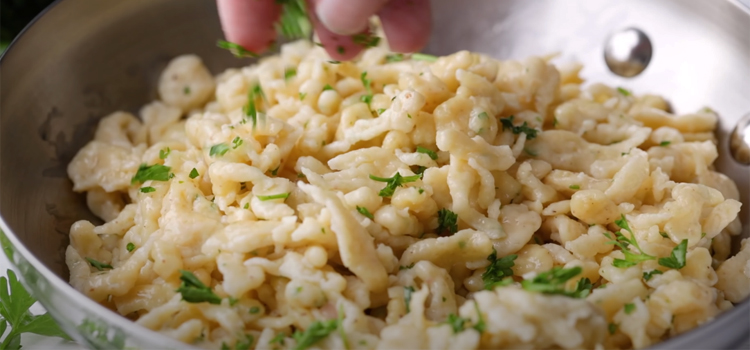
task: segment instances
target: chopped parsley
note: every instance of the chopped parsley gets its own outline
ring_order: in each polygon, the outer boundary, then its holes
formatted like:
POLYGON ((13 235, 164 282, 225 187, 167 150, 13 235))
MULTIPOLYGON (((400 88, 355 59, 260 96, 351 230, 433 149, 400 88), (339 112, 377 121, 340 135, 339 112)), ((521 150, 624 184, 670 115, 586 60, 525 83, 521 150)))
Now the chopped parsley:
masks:
POLYGON ((463 331, 468 320, 456 315, 451 313, 448 317, 446 323, 450 325, 453 330, 454 334, 463 331))
POLYGON ((669 237, 667 233, 663 231, 659 232, 659 233, 663 238, 667 238, 669 237))
POLYGON ((415 263, 411 263, 411 264, 405 266, 403 265, 399 266, 399 270, 401 271, 402 270, 407 270, 413 268, 415 265, 415 263))
POLYGON ((277 343, 283 345, 286 337, 286 334, 282 333, 279 333, 273 338, 269 341, 269 344, 272 344, 277 343))
POLYGON ((242 207, 245 209, 249 209, 249 207, 250 203, 248 202, 249 203, 244 203, 246 204, 242 207))
POLYGON ((223 40, 219 40, 217 43, 218 47, 229 50, 234 56, 238 58, 247 57, 258 57, 258 54, 255 53, 246 49, 242 46, 238 44, 223 40))
POLYGON ((136 248, 134 243, 130 242, 126 245, 126 249, 128 252, 132 252, 136 248))
POLYGON ((193 168, 189 174, 189 177, 192 179, 194 179, 199 176, 199 174, 196 168, 193 168))
POLYGON ((284 72, 284 79, 287 80, 288 80, 295 77, 297 74, 297 72, 295 68, 287 68, 284 72))
POLYGON ((272 195, 268 195, 264 196, 265 195, 259 195, 257 196, 259 200, 264 201, 278 199, 285 199, 289 197, 290 193, 286 192, 288 193, 284 193, 272 195))
POLYGON ((514 261, 519 256, 514 254, 498 259, 496 250, 493 248, 492 253, 487 258, 490 264, 481 276, 484 283, 484 289, 491 290, 496 286, 503 286, 512 283, 513 270, 511 269, 514 265, 514 261))
POLYGON ((372 213, 370 213, 368 209, 363 207, 357 206, 356 208, 359 213, 368 218, 372 220, 374 217, 372 213))
POLYGON ((617 87, 617 91, 624 96, 630 96, 631 94, 631 92, 627 90, 626 89, 621 87, 617 87))
POLYGON ((371 80, 367 78, 367 72, 365 71, 360 74, 360 79, 365 89, 366 94, 361 96, 360 99, 361 101, 366 103, 369 106, 372 100, 373 95, 371 87, 371 80))
POLYGON ((191 90, 189 86, 185 86, 183 89, 183 92, 185 95, 189 95, 191 92, 191 90))
POLYGON ((339 319, 332 319, 334 320, 322 321, 314 321, 309 327, 303 331, 296 330, 292 336, 296 342, 296 346, 292 349, 297 350, 303 350, 308 348, 326 337, 338 328, 339 324, 339 319))
POLYGON ((214 145, 210 148, 209 155, 213 157, 214 156, 219 155, 217 156, 222 156, 229 151, 229 146, 223 143, 219 143, 219 144, 214 145))
POLYGON ((180 274, 181 274, 180 279, 182 283, 180 287, 175 291, 182 295, 182 299, 191 303, 197 303, 206 302, 217 305, 221 303, 221 298, 216 295, 213 291, 199 280, 192 272, 184 270, 179 270, 180 274))
POLYGON ((415 288, 411 286, 407 287, 404 287, 404 297, 406 308, 406 312, 409 313, 410 311, 410 304, 412 296, 412 295, 415 291, 415 288))
POLYGON ((157 190, 153 187, 147 186, 149 187, 142 187, 140 188, 140 192, 145 193, 149 193, 154 192, 157 190))
POLYGON ((395 53, 397 54, 390 54, 385 56, 385 62, 388 63, 395 62, 399 62, 404 60, 404 55, 400 53, 395 53))
POLYGON ((457 221, 458 217, 456 213, 444 208, 438 211, 438 227, 436 231, 440 235, 451 235, 457 232, 457 221))
POLYGON ((433 55, 426 54, 420 53, 415 53, 411 55, 411 59, 414 60, 424 61, 433 62, 437 61, 438 57, 433 55))
POLYGON ((169 155, 171 151, 169 147, 166 148, 159 151, 159 158, 163 160, 167 158, 169 155))
POLYGON ((661 147, 665 147, 671 144, 671 141, 663 141, 661 142, 660 142, 659 146, 661 147))
POLYGON ((95 268, 99 271, 103 271, 103 269, 113 269, 113 266, 109 264, 100 262, 96 260, 89 257, 84 258, 95 268))
POLYGON ((478 320, 476 324, 472 327, 480 333, 483 333, 486 328, 486 325, 483 319, 483 317, 479 309, 479 307, 477 302, 475 299, 474 303, 475 309, 477 313, 478 320))
POLYGON ((138 170, 131 180, 131 184, 139 183, 143 183, 149 180, 160 181, 168 181, 170 177, 170 172, 171 168, 167 166, 156 164, 149 166, 144 163, 140 165, 138 170))
POLYGON ((592 285, 588 278, 583 278, 578 281, 575 290, 569 291, 565 289, 566 282, 572 278, 582 273, 582 268, 578 266, 574 267, 568 268, 555 267, 549 271, 541 273, 536 276, 532 279, 522 281, 522 286, 525 290, 547 294, 557 294, 575 298, 585 298, 590 292, 592 285))
POLYGON ((417 146, 416 151, 416 152, 426 154, 433 160, 437 160, 438 156, 436 152, 429 149, 425 148, 421 146, 417 146))
POLYGON ((305 98, 307 94, 307 93, 300 92, 299 95, 300 102, 301 100, 302 102, 305 98))
POLYGON ((304 0, 276 0, 275 2, 282 5, 282 13, 278 21, 275 26, 277 31, 290 40, 309 38, 312 32, 312 26, 307 13, 306 5, 304 0))
POLYGON ((326 61, 330 64, 340 64, 341 62, 342 61, 334 60, 328 60, 330 61, 326 61))
POLYGON ((377 115, 381 115, 384 111, 385 112, 386 109, 384 108, 380 108, 376 110, 377 114, 377 115))
POLYGON ((277 176, 278 172, 279 168, 280 170, 280 165, 275 168, 276 169, 271 170, 271 175, 273 176, 277 176))
POLYGON ((379 196, 384 197, 389 197, 393 195, 397 187, 401 187, 406 183, 414 182, 422 178, 421 174, 410 176, 403 177, 397 172, 393 177, 387 178, 383 178, 375 176, 370 174, 369 178, 375 181, 387 183, 385 187, 379 191, 379 196))
POLYGON ((323 87, 322 91, 335 90, 331 85, 327 84, 323 87))
POLYGON ((615 221, 618 227, 629 232, 632 238, 627 238, 619 231, 614 233, 616 237, 613 241, 610 233, 604 233, 605 236, 611 240, 605 244, 613 244, 619 247, 625 256, 625 259, 614 258, 612 265, 619 268, 627 268, 635 265, 643 261, 652 260, 656 259, 655 257, 644 253, 638 244, 634 234, 630 228, 625 216, 621 213, 621 218, 615 221), (629 245, 635 247, 640 253, 635 253, 629 249, 629 245))
POLYGON ((237 148, 243 144, 243 140, 238 136, 234 138, 232 142, 233 146, 232 149, 236 149, 237 148))
POLYGON ((518 126, 514 126, 513 121, 515 117, 512 115, 507 118, 501 118, 499 119, 501 123, 504 130, 508 129, 514 134, 519 134, 523 133, 527 135, 527 140, 531 140, 537 137, 538 130, 528 126, 527 122, 525 120, 522 125, 518 126))
POLYGON ((340 54, 344 54, 345 53, 345 49, 344 47, 339 45, 337 48, 337 52, 340 54))
POLYGON ((624 305, 624 310, 625 314, 629 315, 630 314, 634 311, 635 311, 636 305, 632 303, 628 303, 624 305))
POLYGON ((366 48, 374 47, 378 45, 381 39, 380 37, 372 35, 371 33, 362 33, 351 36, 354 43, 363 47, 366 48))
POLYGON ((610 335, 614 335, 618 328, 617 324, 611 323, 609 323, 608 327, 608 331, 610 335))
POLYGON ((260 307, 256 306, 253 306, 249 308, 249 313, 252 314, 256 314, 260 312, 260 307))
POLYGON ((659 265, 666 267, 675 269, 679 269, 683 268, 686 264, 686 256, 688 240, 684 238, 671 252, 670 257, 660 258, 658 261, 659 265))
POLYGON ((654 276, 652 275, 663 274, 663 272, 659 270, 652 270, 648 272, 643 272, 643 279, 647 281, 648 281, 654 276))
POLYGON ((576 190, 580 189, 580 186, 578 185, 572 185, 568 187, 571 189, 576 190))
POLYGON ((250 118, 253 124, 253 127, 255 127, 257 123, 257 119, 258 109, 256 105, 257 99, 259 97, 265 100, 265 95, 259 83, 256 83, 253 87, 249 89, 248 93, 248 97, 247 104, 243 108, 245 115, 250 118))

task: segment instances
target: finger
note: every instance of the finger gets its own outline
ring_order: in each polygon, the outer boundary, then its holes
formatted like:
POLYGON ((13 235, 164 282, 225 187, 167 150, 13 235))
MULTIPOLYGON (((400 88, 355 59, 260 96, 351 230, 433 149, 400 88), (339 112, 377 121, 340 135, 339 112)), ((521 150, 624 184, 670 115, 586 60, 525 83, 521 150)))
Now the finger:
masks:
POLYGON ((385 5, 378 13, 385 34, 388 40, 389 47, 392 51, 399 52, 416 52, 422 49, 427 43, 429 39, 431 30, 431 21, 430 0, 392 0, 385 5))
MULTIPOLYGON (((309 16, 315 31, 320 42, 333 60, 348 60, 354 58, 362 49, 361 45, 355 44, 351 36, 337 34, 328 29, 317 17, 315 10, 309 12, 309 16)), ((308 6, 314 6, 318 5, 312 2, 308 2, 308 6)))
POLYGON ((360 33, 367 29, 370 17, 377 13, 388 0, 317 0, 316 13, 319 19, 331 32, 342 35, 352 35, 360 33))
POLYGON ((273 43, 276 37, 276 33, 274 25, 280 14, 282 8, 273 0, 217 0, 218 11, 224 33, 227 40, 236 43, 253 52, 260 53, 273 43))

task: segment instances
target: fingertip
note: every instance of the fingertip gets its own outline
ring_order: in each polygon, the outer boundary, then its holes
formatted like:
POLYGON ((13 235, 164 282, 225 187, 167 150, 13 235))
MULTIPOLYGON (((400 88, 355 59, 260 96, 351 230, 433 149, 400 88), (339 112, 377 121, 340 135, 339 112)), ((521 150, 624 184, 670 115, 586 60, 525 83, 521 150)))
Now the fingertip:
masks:
POLYGON ((319 20, 314 12, 311 12, 310 18, 312 22, 319 41, 332 59, 341 61, 353 59, 355 57, 362 51, 362 47, 354 42, 351 36, 341 35, 333 32, 329 29, 319 20))
POLYGON ((217 0, 217 5, 222 27, 226 40, 238 44, 251 51, 259 53, 267 49, 276 39, 276 30, 274 25, 281 13, 281 7, 273 0, 217 0))
POLYGON ((379 15, 385 35, 388 39, 389 48, 393 51, 406 53, 417 52, 424 48, 427 44, 429 40, 431 31, 431 11, 430 0, 392 0, 380 10, 379 15))
POLYGON ((315 0, 315 13, 321 23, 333 33, 340 35, 354 35, 362 32, 366 30, 368 26, 370 17, 374 15, 388 0, 315 0))

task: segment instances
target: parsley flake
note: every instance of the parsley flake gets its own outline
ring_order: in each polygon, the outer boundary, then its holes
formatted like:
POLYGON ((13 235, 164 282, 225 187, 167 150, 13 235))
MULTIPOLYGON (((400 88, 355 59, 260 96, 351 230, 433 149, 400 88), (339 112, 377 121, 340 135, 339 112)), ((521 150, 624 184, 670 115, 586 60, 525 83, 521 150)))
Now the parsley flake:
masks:
POLYGON ((671 141, 663 141, 661 142, 660 142, 659 146, 661 147, 665 147, 671 144, 671 141))
POLYGON ((457 232, 457 221, 458 217, 457 214, 447 209, 443 208, 438 211, 438 227, 436 230, 439 235, 451 235, 457 232))
POLYGON ((312 25, 308 17, 306 5, 304 0, 276 0, 275 2, 282 5, 282 12, 278 21, 275 25, 277 31, 290 40, 309 38, 312 32, 312 25))
POLYGON ((296 346, 292 349, 297 350, 303 350, 308 348, 326 337, 338 328, 339 319, 335 319, 327 321, 314 321, 306 330, 302 331, 296 330, 292 336, 296 342, 296 346))
POLYGON ((568 187, 571 189, 576 190, 580 189, 580 186, 578 185, 572 185, 568 187))
POLYGON ((410 311, 410 304, 412 296, 412 295, 415 291, 415 288, 411 286, 407 286, 409 287, 404 287, 404 297, 406 308, 406 312, 409 313, 410 311))
POLYGON ((411 55, 411 59, 414 60, 422 61, 433 62, 437 61, 438 57, 433 55, 426 54, 420 53, 415 53, 411 55))
POLYGON ((395 62, 399 62, 404 60, 404 55, 400 53, 396 53, 398 54, 390 54, 385 56, 385 62, 388 63, 395 62))
POLYGON ((525 290, 547 294, 557 294, 575 298, 584 298, 589 294, 592 287, 591 281, 587 278, 580 279, 576 285, 575 290, 569 291, 564 288, 567 281, 582 273, 582 268, 578 266, 570 268, 555 267, 549 271, 541 273, 536 276, 532 279, 522 281, 522 286, 525 290))
POLYGON ((193 168, 189 174, 189 177, 192 179, 194 179, 199 176, 199 174, 196 168, 193 168))
POLYGON ((467 320, 461 317, 451 313, 448 317, 446 323, 450 325, 453 330, 454 334, 459 333, 464 330, 467 320))
POLYGON ((371 33, 361 33, 353 36, 352 37, 353 42, 356 44, 366 48, 374 47, 378 45, 381 39, 380 37, 372 35, 371 33))
POLYGON ((297 72, 295 68, 287 68, 284 72, 284 79, 287 80, 288 80, 295 77, 297 74, 297 72))
POLYGON ((237 148, 243 144, 243 140, 238 136, 234 138, 232 142, 233 144, 232 150, 237 148))
POLYGON ((136 248, 134 243, 130 242, 126 245, 126 248, 128 252, 132 252, 136 248))
POLYGON ((438 156, 436 152, 429 149, 425 148, 421 146, 417 146, 416 151, 416 152, 426 154, 433 160, 437 160, 438 158, 438 156))
POLYGON ((323 87, 323 90, 322 91, 334 90, 335 92, 335 90, 331 85, 327 84, 323 87))
POLYGON ((167 166, 156 164, 149 166, 144 163, 140 165, 138 170, 131 180, 131 184, 139 183, 143 183, 149 180, 160 181, 168 181, 170 177, 170 173, 171 168, 167 166))
POLYGON ((218 40, 217 45, 218 47, 229 50, 234 56, 238 58, 247 57, 258 57, 258 54, 255 53, 246 49, 242 46, 238 44, 223 40, 218 40))
POLYGON ((625 314, 629 315, 630 314, 634 311, 635 311, 636 305, 632 303, 628 303, 624 305, 624 310, 625 314))
POLYGON ((656 257, 646 254, 643 251, 638 244, 636 239, 624 215, 621 213, 621 218, 615 221, 617 226, 629 232, 632 238, 627 238, 619 231, 614 233, 616 237, 613 241, 610 233, 604 233, 605 236, 611 240, 605 243, 608 244, 613 244, 619 247, 625 256, 625 259, 614 258, 612 265, 619 268, 625 268, 633 266, 644 261, 657 259, 656 257), (635 253, 629 249, 630 246, 635 247, 639 253, 635 253))
POLYGON ((84 258, 95 268, 99 271, 103 271, 103 269, 113 269, 113 266, 109 264, 100 262, 96 260, 89 257, 84 258))
POLYGON ((210 148, 209 155, 213 157, 214 156, 219 155, 217 156, 222 156, 229 151, 229 147, 225 144, 224 143, 220 143, 215 145, 214 145, 210 148))
POLYGON ((264 196, 265 195, 259 195, 257 196, 259 200, 264 201, 278 199, 285 199, 289 197, 290 193, 286 192, 288 193, 284 193, 272 195, 268 195, 264 196))
POLYGON ((375 181, 387 183, 385 187, 379 191, 379 196, 384 197, 389 197, 393 195, 397 187, 402 187, 406 183, 414 182, 422 178, 421 174, 410 176, 403 177, 397 172, 393 177, 387 178, 383 178, 375 176, 370 174, 369 178, 375 181))
POLYGON ((175 291, 181 294, 184 301, 192 303, 197 303, 206 302, 217 305, 221 303, 221 298, 216 295, 211 289, 200 281, 192 272, 184 270, 179 270, 180 274, 181 274, 180 279, 182 283, 180 287, 175 291))
POLYGON ((374 217, 372 213, 370 213, 368 209, 363 207, 357 206, 356 208, 359 213, 368 218, 372 220, 374 217))
POLYGON ((166 148, 159 151, 159 158, 163 160, 167 158, 169 155, 171 151, 169 147, 166 147, 166 148))
POLYGON ((679 269, 683 268, 686 264, 686 256, 688 240, 684 238, 671 252, 670 257, 660 258, 658 261, 659 265, 666 267, 675 269, 679 269))
POLYGON ((631 94, 631 92, 627 90, 626 89, 621 87, 617 87, 617 91, 624 96, 630 96, 631 94))
POLYGON ((147 187, 141 187, 140 190, 141 193, 149 193, 154 192, 157 190, 153 187, 149 187, 151 186, 147 187))
POLYGON ((515 117, 512 115, 507 118, 501 118, 499 119, 501 123, 504 130, 508 129, 514 134, 518 134, 525 133, 527 140, 532 140, 537 137, 538 130, 528 126, 527 122, 525 120, 522 125, 518 126, 514 126, 513 121, 515 117))
POLYGON ((503 286, 512 283, 513 270, 511 269, 514 265, 514 261, 519 256, 514 254, 498 259, 496 250, 493 248, 492 253, 487 258, 490 264, 481 276, 484 283, 484 290, 491 290, 496 286, 503 286))
POLYGON ((302 102, 305 98, 307 94, 307 93, 300 92, 299 95, 300 102, 301 100, 302 102))
POLYGON ((415 263, 411 263, 411 264, 405 266, 403 265, 399 266, 399 270, 401 271, 403 270, 407 270, 413 268, 415 265, 415 263))

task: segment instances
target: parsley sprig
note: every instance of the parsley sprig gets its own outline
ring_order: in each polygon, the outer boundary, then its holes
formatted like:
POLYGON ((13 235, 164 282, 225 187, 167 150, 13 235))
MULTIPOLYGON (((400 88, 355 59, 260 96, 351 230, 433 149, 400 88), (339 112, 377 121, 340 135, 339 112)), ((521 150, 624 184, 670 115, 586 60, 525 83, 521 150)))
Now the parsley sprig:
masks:
POLYGON ((416 152, 425 154, 429 156, 432 160, 437 160, 438 158, 438 156, 436 152, 421 146, 417 146, 416 151, 416 152))
POLYGON ((503 286, 512 283, 513 270, 511 269, 514 265, 514 261, 519 256, 514 254, 503 257, 499 259, 497 257, 497 251, 493 248, 492 253, 487 258, 490 264, 481 276, 484 283, 484 288, 487 290, 491 290, 496 286, 503 286))
POLYGON ((356 208, 359 213, 368 218, 372 220, 374 219, 374 216, 367 208, 358 206, 356 208))
POLYGON ((521 281, 522 286, 525 290, 547 294, 555 294, 562 295, 574 298, 584 298, 591 292, 592 284, 588 278, 584 278, 578 281, 574 290, 570 291, 565 288, 566 282, 582 273, 582 268, 578 266, 570 268, 562 268, 558 266, 546 272, 540 273, 532 279, 521 281))
POLYGON ((679 269, 683 268, 686 264, 686 258, 688 239, 683 239, 672 251, 670 257, 660 258, 658 261, 659 265, 666 267, 675 269, 679 269))
POLYGON ((192 272, 184 270, 180 270, 180 279, 182 283, 180 287, 175 291, 182 294, 182 299, 191 303, 196 303, 207 302, 213 304, 221 304, 221 298, 214 293, 211 288, 202 283, 192 272))
POLYGON ((398 171, 393 177, 387 178, 378 177, 371 174, 370 173, 369 178, 375 181, 387 183, 385 187, 379 191, 379 196, 384 197, 389 197, 393 195, 397 187, 402 187, 406 183, 414 182, 422 178, 422 174, 418 174, 416 175, 403 177, 398 171))
POLYGON ((525 133, 527 137, 527 140, 531 140, 537 137, 538 130, 533 128, 529 127, 525 120, 522 125, 516 126, 512 123, 515 117, 512 115, 507 118, 501 118, 499 119, 501 123, 504 130, 508 129, 514 134, 518 134, 525 133))
POLYGON ((365 89, 366 93, 366 94, 361 96, 360 99, 361 101, 366 103, 369 109, 369 107, 372 101, 373 95, 371 87, 371 80, 367 78, 367 72, 365 71, 360 74, 360 79, 365 89))
POLYGON ((4 277, 0 278, 0 317, 0 337, 4 334, 10 325, 10 331, 0 344, 0 349, 20 349, 21 334, 26 333, 32 333, 45 336, 60 337, 70 341, 71 339, 67 334, 62 331, 54 320, 48 313, 41 315, 31 315, 29 309, 36 301, 26 290, 18 280, 15 274, 12 270, 7 270, 8 278, 4 277))
POLYGON ((304 0, 276 0, 276 3, 282 5, 282 13, 280 18, 276 25, 277 31, 287 38, 292 40, 297 39, 309 38, 312 32, 312 26, 308 17, 306 5, 304 0))
POLYGON ((363 47, 366 48, 374 47, 378 45, 381 39, 377 36, 370 34, 372 33, 366 32, 368 33, 364 33, 353 35, 352 39, 354 43, 363 47))
POLYGON ((292 336, 295 339, 296 343, 294 350, 303 350, 308 348, 326 337, 338 328, 339 328, 342 320, 341 315, 339 318, 326 321, 314 321, 309 327, 303 331, 296 330, 292 336))
POLYGON ((625 256, 625 259, 614 258, 612 265, 619 268, 625 268, 633 266, 644 261, 657 259, 655 257, 644 253, 638 244, 634 234, 629 225, 624 215, 621 214, 621 218, 615 221, 616 225, 630 233, 631 238, 628 238, 620 232, 615 232, 616 239, 615 237, 614 241, 609 233, 604 233, 605 236, 611 240, 605 243, 608 244, 613 244, 619 247, 625 256), (630 246, 634 247, 639 252, 637 253, 630 250, 630 246))
POLYGON ((229 50, 234 56, 238 58, 249 57, 258 57, 258 54, 255 53, 244 48, 242 45, 224 40, 218 40, 217 45, 220 48, 229 50))
POLYGON ((457 221, 458 217, 457 214, 447 209, 443 208, 438 211, 438 227, 436 231, 440 235, 451 235, 457 232, 457 221))
POLYGON ((256 105, 258 98, 265 99, 265 95, 259 83, 257 83, 249 89, 248 94, 248 99, 247 103, 243 108, 246 117, 249 117, 252 122, 254 129, 257 124, 257 118, 259 110, 256 105))

